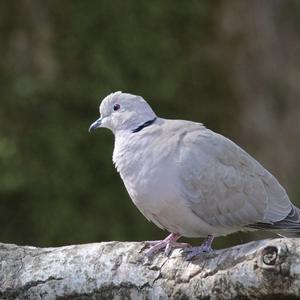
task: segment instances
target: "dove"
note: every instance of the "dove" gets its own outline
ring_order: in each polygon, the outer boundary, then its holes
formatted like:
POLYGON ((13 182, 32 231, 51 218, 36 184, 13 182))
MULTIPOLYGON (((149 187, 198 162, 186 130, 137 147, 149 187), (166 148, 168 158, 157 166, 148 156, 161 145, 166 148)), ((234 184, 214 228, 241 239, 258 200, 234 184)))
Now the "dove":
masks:
POLYGON ((180 248, 187 255, 187 259, 192 259, 202 253, 212 251, 211 245, 215 237, 226 235, 239 231, 266 230, 296 232, 300 230, 300 210, 292 204, 285 190, 271 173, 239 146, 229 139, 207 128, 201 123, 183 120, 167 119, 158 117, 147 102, 140 96, 118 91, 105 97, 99 106, 100 116, 89 128, 90 132, 98 128, 106 128, 111 130, 115 137, 113 161, 134 204, 147 219, 162 229, 167 230, 170 234, 163 240, 148 242, 149 249, 145 252, 148 257, 162 250, 168 256, 174 248, 180 248), (194 247, 177 242, 180 237, 205 238, 202 245, 194 247))

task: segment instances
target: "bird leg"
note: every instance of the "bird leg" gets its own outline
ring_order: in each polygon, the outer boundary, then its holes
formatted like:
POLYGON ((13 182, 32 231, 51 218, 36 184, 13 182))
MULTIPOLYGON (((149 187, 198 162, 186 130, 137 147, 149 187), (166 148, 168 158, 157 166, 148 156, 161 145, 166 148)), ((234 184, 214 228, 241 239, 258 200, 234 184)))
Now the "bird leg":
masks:
POLYGON ((213 251, 213 249, 211 247, 214 237, 212 235, 208 235, 207 239, 199 246, 197 247, 193 247, 184 249, 183 252, 187 254, 187 260, 190 260, 194 258, 194 257, 204 253, 208 253, 213 251))
POLYGON ((176 241, 181 237, 179 234, 175 233, 171 233, 171 234, 167 236, 164 240, 151 241, 147 241, 145 242, 146 244, 151 246, 145 253, 146 256, 149 257, 163 249, 164 249, 164 255, 169 256, 173 248, 185 248, 191 246, 187 243, 177 243, 176 241))

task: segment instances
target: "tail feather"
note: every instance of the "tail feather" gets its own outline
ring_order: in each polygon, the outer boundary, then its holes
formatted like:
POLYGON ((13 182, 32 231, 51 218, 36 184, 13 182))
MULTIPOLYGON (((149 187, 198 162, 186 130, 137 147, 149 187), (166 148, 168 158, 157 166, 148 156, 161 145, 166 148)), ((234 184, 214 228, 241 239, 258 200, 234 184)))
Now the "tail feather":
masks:
POLYGON ((261 222, 256 223, 247 225, 246 227, 248 228, 266 230, 270 230, 277 231, 277 230, 296 233, 299 232, 300 234, 300 209, 293 205, 290 212, 287 217, 280 221, 267 223, 261 222))

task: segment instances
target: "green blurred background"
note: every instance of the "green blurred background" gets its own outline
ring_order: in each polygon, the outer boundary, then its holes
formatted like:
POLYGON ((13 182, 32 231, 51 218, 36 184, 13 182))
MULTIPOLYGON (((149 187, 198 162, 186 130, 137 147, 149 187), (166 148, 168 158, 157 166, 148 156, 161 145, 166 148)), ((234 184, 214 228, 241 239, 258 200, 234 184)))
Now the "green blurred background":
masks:
MULTIPOLYGON (((158 115, 169 118, 187 119, 202 122, 208 127, 225 135, 242 146, 274 174, 288 191, 292 200, 300 205, 300 1, 275 1, 262 0, 246 1, 176 0, 158 1, 117 0, 63 1, 13 0, 0 2, 0 242, 49 246, 113 240, 149 240, 164 237, 166 233, 147 221, 133 205, 112 163, 113 135, 107 130, 100 130, 92 135, 87 132, 90 123, 98 117, 98 106, 101 99, 111 92, 120 90, 141 95, 149 102, 158 115)), ((247 235, 236 234, 228 238, 217 239, 216 246, 222 247, 252 238, 247 235)))

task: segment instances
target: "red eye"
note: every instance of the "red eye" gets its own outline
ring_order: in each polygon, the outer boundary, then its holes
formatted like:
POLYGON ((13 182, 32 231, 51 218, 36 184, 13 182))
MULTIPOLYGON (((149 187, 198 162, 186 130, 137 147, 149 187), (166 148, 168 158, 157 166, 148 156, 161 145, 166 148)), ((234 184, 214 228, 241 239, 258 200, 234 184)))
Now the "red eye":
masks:
POLYGON ((114 104, 113 109, 115 111, 119 110, 120 109, 120 105, 118 104, 114 104))

